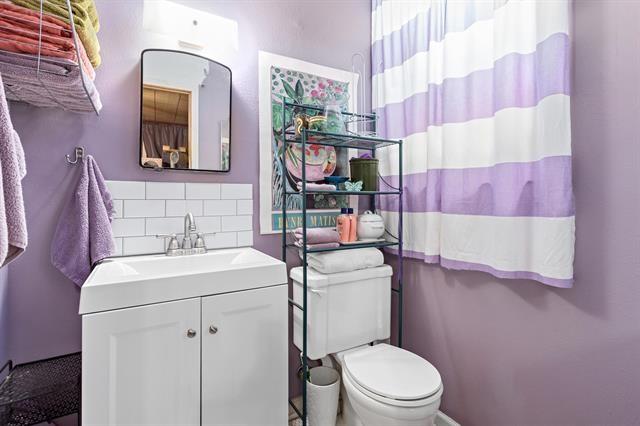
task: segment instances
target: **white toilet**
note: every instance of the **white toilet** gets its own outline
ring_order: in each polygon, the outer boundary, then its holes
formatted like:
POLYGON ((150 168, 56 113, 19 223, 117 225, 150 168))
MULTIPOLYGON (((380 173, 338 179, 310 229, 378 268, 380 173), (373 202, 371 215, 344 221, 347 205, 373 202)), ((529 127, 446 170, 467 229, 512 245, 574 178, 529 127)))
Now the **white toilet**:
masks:
MULTIPOLYGON (((437 414, 443 390, 441 378, 435 367, 421 357, 403 349, 383 343, 373 344, 377 341, 388 339, 390 335, 391 282, 392 268, 387 265, 356 271, 332 274, 322 274, 309 267, 307 277, 308 292, 307 297, 308 319, 307 352, 310 359, 320 359, 330 354, 340 367, 342 377, 343 421, 345 426, 431 426, 437 414)), ((302 268, 292 268, 290 275, 294 282, 294 300, 302 305, 302 268)), ((302 312, 294 309, 294 343, 298 348, 302 348, 302 312)))

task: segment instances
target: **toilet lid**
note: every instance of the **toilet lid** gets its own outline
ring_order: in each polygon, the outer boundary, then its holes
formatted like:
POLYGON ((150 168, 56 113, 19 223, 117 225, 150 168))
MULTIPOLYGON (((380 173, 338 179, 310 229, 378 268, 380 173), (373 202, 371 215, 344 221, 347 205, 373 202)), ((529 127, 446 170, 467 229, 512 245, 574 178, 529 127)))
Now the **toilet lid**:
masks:
POLYGON ((344 359, 344 365, 350 375, 360 386, 373 393, 387 398, 401 400, 413 400, 425 398, 437 392, 441 385, 441 376, 435 367, 423 358, 403 349, 385 344, 379 344, 345 354, 344 359))

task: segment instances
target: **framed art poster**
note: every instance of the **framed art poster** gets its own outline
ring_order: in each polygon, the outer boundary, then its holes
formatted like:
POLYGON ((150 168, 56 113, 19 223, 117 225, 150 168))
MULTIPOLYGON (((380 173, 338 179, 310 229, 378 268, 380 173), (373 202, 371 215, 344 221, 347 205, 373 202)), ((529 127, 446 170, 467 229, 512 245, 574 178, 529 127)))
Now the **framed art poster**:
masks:
MULTIPOLYGON (((283 227, 282 216, 283 191, 297 191, 301 179, 302 155, 305 155, 307 182, 322 182, 326 176, 349 176, 349 159, 357 155, 357 150, 309 144, 305 153, 301 152, 301 145, 288 144, 288 149, 284 153, 282 139, 282 125, 288 128, 294 125, 290 113, 283 121, 282 100, 324 108, 328 105, 332 108, 352 112, 357 111, 357 96, 358 75, 352 72, 336 69, 262 51, 259 54, 259 130, 260 160, 260 234, 269 234, 281 232, 283 227)), ((307 225, 311 227, 333 227, 340 208, 348 205, 357 209, 357 198, 340 195, 314 194, 307 197, 307 225)), ((287 230, 302 226, 302 195, 294 194, 287 197, 287 230)))

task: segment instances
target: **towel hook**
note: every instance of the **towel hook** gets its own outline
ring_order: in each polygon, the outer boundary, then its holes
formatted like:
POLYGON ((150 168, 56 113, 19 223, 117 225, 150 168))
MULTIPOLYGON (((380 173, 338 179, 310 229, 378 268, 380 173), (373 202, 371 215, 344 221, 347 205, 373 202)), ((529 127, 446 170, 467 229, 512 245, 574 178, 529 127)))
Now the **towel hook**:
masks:
POLYGON ((84 157, 84 147, 81 146, 75 147, 74 153, 76 157, 72 160, 70 155, 68 154, 65 155, 67 162, 71 164, 75 164, 79 162, 79 161, 83 161, 84 157))

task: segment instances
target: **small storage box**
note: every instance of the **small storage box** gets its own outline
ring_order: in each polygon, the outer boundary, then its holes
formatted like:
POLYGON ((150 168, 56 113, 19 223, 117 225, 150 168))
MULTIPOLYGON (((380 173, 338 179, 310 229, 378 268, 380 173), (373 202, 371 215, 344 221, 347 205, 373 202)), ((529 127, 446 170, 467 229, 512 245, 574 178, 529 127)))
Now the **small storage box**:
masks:
MULTIPOLYGON (((308 317, 307 354, 310 359, 317 360, 327 355, 348 349, 377 340, 387 339, 390 335, 391 278, 393 271, 387 264, 374 268, 331 274, 323 274, 308 267, 307 280, 307 310, 308 317)), ((300 266, 289 271, 293 282, 293 300, 303 306, 303 272, 300 266)), ((294 306, 294 345, 302 351, 302 311, 294 306)))

